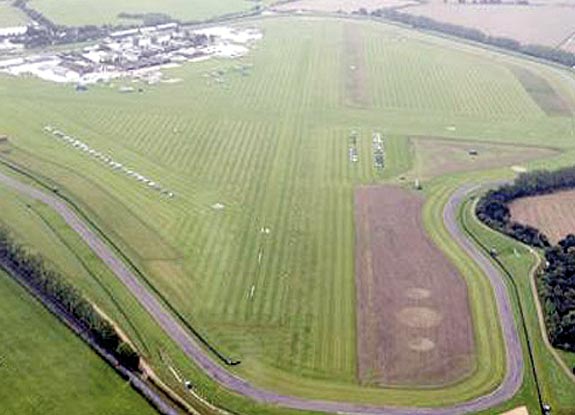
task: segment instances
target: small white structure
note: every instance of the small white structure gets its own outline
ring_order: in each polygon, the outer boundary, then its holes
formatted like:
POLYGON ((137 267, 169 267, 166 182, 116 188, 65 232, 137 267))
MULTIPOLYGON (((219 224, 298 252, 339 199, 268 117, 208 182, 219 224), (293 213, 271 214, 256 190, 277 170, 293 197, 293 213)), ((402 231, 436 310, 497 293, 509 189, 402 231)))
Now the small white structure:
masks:
POLYGON ((27 26, 13 26, 15 27, 10 27, 0 28, 0 37, 6 37, 17 36, 25 34, 27 32, 28 28, 27 26))

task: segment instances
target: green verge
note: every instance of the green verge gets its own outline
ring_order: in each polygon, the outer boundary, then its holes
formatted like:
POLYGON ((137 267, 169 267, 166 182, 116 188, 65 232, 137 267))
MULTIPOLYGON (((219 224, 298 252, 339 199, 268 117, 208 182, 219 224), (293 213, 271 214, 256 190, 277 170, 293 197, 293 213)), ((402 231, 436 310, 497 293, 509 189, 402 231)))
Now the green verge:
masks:
POLYGON ((126 414, 143 415, 156 413, 140 395, 135 391, 86 345, 7 274, 0 270, 0 341, 2 347, 0 351, 0 414, 17 414, 22 415, 75 413, 101 415, 126 414))

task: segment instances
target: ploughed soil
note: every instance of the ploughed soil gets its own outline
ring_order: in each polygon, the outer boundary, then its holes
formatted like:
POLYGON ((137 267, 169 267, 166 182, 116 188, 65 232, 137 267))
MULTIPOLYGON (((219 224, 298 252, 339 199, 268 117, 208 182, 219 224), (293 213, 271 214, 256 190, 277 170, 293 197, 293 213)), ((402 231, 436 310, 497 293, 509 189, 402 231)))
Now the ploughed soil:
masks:
POLYGON ((575 190, 568 190, 545 195, 536 196, 521 198, 514 201, 510 204, 511 216, 513 221, 532 226, 538 229, 546 235, 554 245, 566 236, 571 233, 575 234, 575 190))
POLYGON ((357 322, 358 332, 358 376, 361 383, 379 385, 414 385, 423 386, 442 385, 453 382, 470 373, 474 362, 474 337, 466 285, 457 270, 427 236, 422 221, 422 210, 424 199, 415 193, 395 186, 367 186, 355 189, 357 322))

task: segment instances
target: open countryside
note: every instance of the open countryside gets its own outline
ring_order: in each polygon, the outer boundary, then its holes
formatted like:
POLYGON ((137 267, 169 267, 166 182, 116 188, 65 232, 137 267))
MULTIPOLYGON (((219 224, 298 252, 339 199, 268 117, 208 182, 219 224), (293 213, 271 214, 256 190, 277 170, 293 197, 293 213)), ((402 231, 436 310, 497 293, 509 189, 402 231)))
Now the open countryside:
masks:
MULTIPOLYGON (((313 8, 305 12, 268 2, 197 1, 198 5, 136 1, 65 6, 55 1, 33 0, 24 5, 60 25, 124 24, 120 13, 165 14, 157 26, 118 29, 90 44, 60 43, 40 49, 17 46, 58 38, 67 26, 43 34, 9 35, 0 84, 0 222, 16 241, 42 257, 50 279, 52 269, 70 283, 138 354, 140 365, 134 375, 149 383, 160 401, 178 411, 282 414, 303 412, 413 414, 501 413, 520 406, 537 415, 551 406, 553 413, 568 414, 575 409, 574 352, 560 347, 547 333, 544 312, 538 317, 539 298, 528 283, 513 289, 513 277, 540 278, 531 269, 535 257, 544 258, 544 250, 532 253, 511 238, 484 226, 474 215, 473 206, 489 187, 512 180, 518 173, 573 164, 575 80, 570 70, 519 56, 351 12, 328 16, 313 8), (230 14, 225 20, 189 26, 190 22, 230 14)), ((136 389, 128 392, 135 405, 142 400, 136 389)), ((564 298, 552 299, 568 311, 571 306, 564 298)), ((85 405, 97 407, 96 398, 84 396, 85 405)), ((569 208, 557 225, 565 230, 569 208)), ((533 206, 526 198, 513 203, 533 206)), ((15 27, 22 23, 5 14, 15 27)))

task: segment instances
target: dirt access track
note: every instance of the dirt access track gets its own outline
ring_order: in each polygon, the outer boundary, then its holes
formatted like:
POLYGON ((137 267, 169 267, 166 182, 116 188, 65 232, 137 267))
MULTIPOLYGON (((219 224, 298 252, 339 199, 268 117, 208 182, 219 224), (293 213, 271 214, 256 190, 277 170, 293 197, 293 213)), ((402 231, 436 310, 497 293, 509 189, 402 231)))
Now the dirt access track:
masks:
POLYGON ((466 283, 455 268, 427 236, 422 220, 423 196, 396 186, 367 186, 358 188, 355 193, 356 247, 356 274, 358 345, 358 373, 361 383, 400 386, 438 386, 452 383, 468 374, 474 368, 474 335, 466 283))
POLYGON ((4 174, 0 173, 0 183, 26 196, 44 203, 53 209, 82 239, 128 289, 159 325, 173 340, 189 358, 215 382, 227 389, 260 403, 307 411, 339 413, 353 413, 367 415, 456 415, 484 410, 509 400, 518 390, 522 383, 523 368, 522 349, 516 329, 510 301, 503 278, 493 264, 462 233, 457 224, 457 208, 469 190, 469 186, 461 188, 453 194, 445 207, 443 219, 450 235, 482 269, 493 286, 506 345, 507 365, 506 375, 501 385, 490 393, 456 405, 430 408, 362 405, 357 403, 315 400, 286 395, 260 388, 237 376, 218 364, 210 354, 200 346, 198 342, 160 302, 149 289, 121 259, 119 254, 106 244, 99 233, 84 222, 81 214, 68 205, 57 195, 46 192, 4 174))

